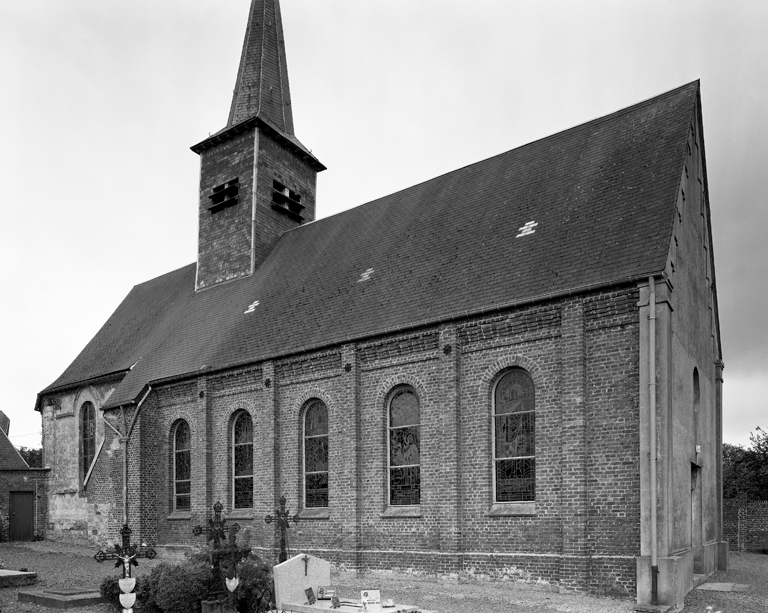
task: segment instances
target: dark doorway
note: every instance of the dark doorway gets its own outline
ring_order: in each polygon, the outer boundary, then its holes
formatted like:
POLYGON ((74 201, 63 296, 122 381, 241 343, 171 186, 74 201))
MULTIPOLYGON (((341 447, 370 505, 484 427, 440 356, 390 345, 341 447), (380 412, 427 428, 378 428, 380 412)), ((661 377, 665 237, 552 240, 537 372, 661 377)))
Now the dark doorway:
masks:
POLYGON ((34 499, 34 492, 10 492, 10 541, 31 541, 33 537, 34 499))

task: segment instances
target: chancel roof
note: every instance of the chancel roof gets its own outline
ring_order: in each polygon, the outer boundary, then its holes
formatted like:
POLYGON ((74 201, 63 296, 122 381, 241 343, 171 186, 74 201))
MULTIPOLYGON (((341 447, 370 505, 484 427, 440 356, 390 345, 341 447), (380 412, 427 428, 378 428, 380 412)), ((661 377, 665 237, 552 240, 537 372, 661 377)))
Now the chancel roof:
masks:
POLYGON ((147 385, 171 378, 292 354, 344 342, 522 304, 608 284, 620 284, 665 270, 688 134, 698 100, 699 82, 694 82, 647 101, 285 233, 252 276, 195 293, 195 264, 136 286, 70 367, 42 394, 112 373, 127 372, 108 401, 108 407, 134 402, 147 385))

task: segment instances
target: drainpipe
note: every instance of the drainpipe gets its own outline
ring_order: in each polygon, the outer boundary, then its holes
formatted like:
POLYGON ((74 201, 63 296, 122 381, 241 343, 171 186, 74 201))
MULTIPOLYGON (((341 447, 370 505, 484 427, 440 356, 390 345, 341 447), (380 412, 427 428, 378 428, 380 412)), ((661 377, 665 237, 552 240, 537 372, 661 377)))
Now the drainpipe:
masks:
POLYGON ((650 488, 651 524, 650 528, 651 536, 651 596, 653 605, 658 605, 658 556, 657 533, 658 526, 657 507, 657 446, 656 403, 656 362, 655 357, 656 315, 656 306, 655 283, 653 276, 649 276, 649 408, 650 416, 649 420, 650 438, 650 488))

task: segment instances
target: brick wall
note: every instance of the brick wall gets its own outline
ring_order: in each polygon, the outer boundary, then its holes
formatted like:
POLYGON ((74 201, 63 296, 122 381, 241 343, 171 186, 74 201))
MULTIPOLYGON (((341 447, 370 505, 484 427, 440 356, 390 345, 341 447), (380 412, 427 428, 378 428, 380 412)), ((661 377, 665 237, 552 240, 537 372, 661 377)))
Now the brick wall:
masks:
POLYGON ((724 537, 729 543, 730 549, 734 551, 747 551, 763 553, 768 553, 768 501, 756 501, 737 499, 724 499, 723 526, 724 537))
POLYGON ((314 221, 315 209, 316 171, 306 162, 279 142, 268 130, 252 128, 201 153, 197 289, 203 288, 251 274, 252 268, 265 259, 276 242, 284 232, 298 226, 300 222, 272 209, 273 179, 301 195, 302 215, 304 222, 314 221), (238 178, 238 203, 213 213, 210 210, 212 189, 238 178), (254 212, 254 187, 256 191, 254 212))
MULTIPOLYGON (((639 338, 636 290, 628 289, 560 301, 341 346, 168 385, 153 390, 143 406, 129 448, 132 525, 140 526, 142 537, 163 545, 202 545, 203 539, 192 535, 193 526, 206 523, 214 502, 221 501, 228 516, 246 530, 253 549, 275 560, 278 533, 262 519, 274 510, 279 495, 286 495, 289 511, 302 517, 289 532, 289 549, 310 552, 349 567, 410 569, 444 574, 514 578, 559 584, 561 588, 627 596, 635 591, 635 556, 639 555, 639 338), (525 369, 534 381, 536 397, 536 490, 535 503, 493 503, 491 398, 496 380, 512 366, 525 369), (410 385, 419 397, 421 419, 421 502, 406 510, 388 507, 387 454, 387 398, 397 385, 410 385), (329 411, 329 505, 326 511, 303 508, 302 429, 303 409, 312 398, 323 400, 329 411), (250 414, 254 428, 254 509, 232 511, 232 422, 241 410, 250 414), (172 431, 179 419, 187 420, 192 432, 192 507, 189 513, 173 513, 172 431)), ((121 469, 115 453, 100 470, 114 473, 110 485, 93 489, 94 502, 114 507, 121 482, 114 474, 121 469)))
POLYGON ((45 536, 48 519, 48 497, 49 469, 28 469, 26 470, 0 470, 0 541, 7 541, 10 537, 10 502, 11 492, 30 492, 34 494, 33 505, 34 509, 33 530, 34 534, 45 536))
POLYGON ((251 254, 253 177, 254 157, 254 130, 250 130, 202 153, 201 158, 197 287, 202 288, 249 274, 251 270, 251 254), (213 188, 235 179, 239 179, 238 203, 214 213, 208 210, 211 204, 210 196, 213 188))

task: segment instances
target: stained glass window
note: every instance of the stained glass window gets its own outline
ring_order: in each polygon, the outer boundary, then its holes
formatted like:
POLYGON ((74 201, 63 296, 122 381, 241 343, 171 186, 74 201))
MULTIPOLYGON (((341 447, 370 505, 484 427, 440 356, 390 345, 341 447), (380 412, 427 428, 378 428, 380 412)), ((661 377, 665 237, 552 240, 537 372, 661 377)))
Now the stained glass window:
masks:
POLYGON ((94 459, 95 451, 95 407, 91 402, 87 401, 82 405, 80 415, 81 437, 81 476, 84 481, 94 459))
POLYGON ((493 437, 494 443, 494 477, 496 502, 527 501, 535 501, 535 394, 533 382, 529 374, 521 369, 514 369, 506 373, 497 383, 494 393, 493 437))
POLYGON ((389 450, 388 454, 389 470, 389 505, 416 505, 420 503, 420 404, 414 390, 409 387, 402 387, 395 390, 390 399, 388 408, 389 424, 389 450))
POLYGON ((174 433, 174 510, 181 511, 190 510, 191 486, 191 439, 189 426, 186 421, 180 421, 176 427, 174 433))
POLYGON ((304 416, 304 469, 305 491, 305 507, 328 507, 328 411, 326 406, 321 400, 313 400, 307 405, 304 416))
POLYGON ((249 414, 242 412, 236 418, 233 427, 233 489, 234 509, 253 508, 253 429, 252 420, 249 414))

